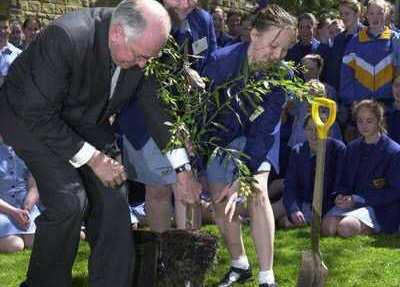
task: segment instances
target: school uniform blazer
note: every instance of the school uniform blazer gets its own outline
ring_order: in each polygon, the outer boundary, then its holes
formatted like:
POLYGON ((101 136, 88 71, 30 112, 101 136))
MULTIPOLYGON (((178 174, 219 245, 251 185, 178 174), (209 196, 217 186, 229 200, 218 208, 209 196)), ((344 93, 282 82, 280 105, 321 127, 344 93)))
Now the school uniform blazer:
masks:
POLYGON ((310 45, 304 45, 300 42, 297 42, 293 47, 289 49, 287 53, 286 60, 290 61, 294 61, 297 65, 301 60, 305 55, 310 54, 319 54, 323 55, 325 46, 321 46, 321 44, 317 39, 313 38, 311 41, 310 45))
POLYGON ((196 56, 200 57, 196 62, 195 68, 200 74, 203 71, 212 52, 214 52, 217 48, 217 43, 215 31, 213 22, 212 17, 208 12, 199 8, 195 8, 188 16, 188 22, 190 27, 190 31, 191 37, 193 43, 202 39, 205 39, 207 42, 207 48, 196 56))
MULTIPOLYGON (((113 8, 92 8, 70 13, 54 21, 40 33, 35 41, 16 59, 11 67, 7 80, 1 91, 1 104, 4 109, 11 110, 20 124, 61 158, 67 160, 71 159, 82 147, 86 141, 100 149, 113 142, 114 137, 107 120, 111 114, 117 113, 123 104, 132 96, 138 95, 148 88, 143 80, 143 72, 137 68, 121 71, 113 96, 110 100, 111 65, 111 58, 108 46, 108 32, 113 8)), ((10 139, 19 133, 19 129, 14 120, 0 114, 0 119, 6 126, 3 130, 8 130, 10 139)), ((23 145, 23 139, 17 139, 11 144, 16 147, 23 145)))
MULTIPOLYGON (((216 120, 226 128, 223 130, 219 129, 215 132, 215 136, 220 139, 220 145, 225 146, 237 137, 244 135, 247 139, 243 152, 249 156, 245 161, 252 172, 256 171, 264 160, 266 160, 268 152, 273 145, 276 134, 276 129, 280 122, 280 115, 284 104, 286 100, 286 93, 283 89, 277 88, 272 88, 271 92, 266 95, 261 105, 264 110, 264 112, 253 120, 250 119, 248 114, 252 114, 251 106, 246 107, 250 113, 245 114, 237 101, 233 101, 232 105, 234 112, 229 111, 216 120), (240 116, 240 121, 235 114, 240 116)), ((249 43, 239 43, 216 50, 212 55, 204 73, 211 81, 214 89, 222 84, 234 80, 243 73, 243 67, 246 63, 247 53, 249 43)), ((238 80, 229 87, 231 94, 237 93, 243 88, 244 84, 243 80, 238 80)), ((221 102, 225 101, 226 93, 222 98, 221 102)), ((246 104, 246 99, 241 99, 241 101, 246 104)))
POLYGON ((400 144, 400 110, 393 108, 387 112, 386 117, 389 137, 399 144, 400 144))
MULTIPOLYGON (((289 218, 293 212, 300 211, 303 203, 312 203, 314 187, 316 160, 316 156, 311 154, 308 142, 294 146, 290 156, 289 163, 284 182, 283 203, 289 218)), ((338 186, 344 162, 346 148, 343 142, 329 137, 326 142, 326 157, 325 162, 324 185, 323 210, 322 214, 325 214, 333 205, 333 199, 331 195, 338 186)))
POLYGON ((220 48, 224 47, 228 45, 233 41, 233 37, 231 36, 226 32, 216 32, 217 47, 220 48))
POLYGON ((374 150, 369 156, 368 163, 370 163, 364 171, 366 180, 362 183, 356 181, 360 180, 356 176, 360 160, 360 146, 364 141, 360 138, 350 142, 347 148, 345 161, 340 185, 337 194, 343 194, 350 195, 355 194, 361 196, 364 201, 357 204, 357 207, 370 206, 374 208, 377 219, 382 228, 382 232, 391 233, 397 231, 400 223, 400 145, 396 143, 386 135, 382 135, 374 150), (358 191, 355 186, 359 186, 358 191))
MULTIPOLYGON (((314 37, 309 45, 304 45, 300 42, 297 42, 293 47, 288 50, 287 55, 285 59, 288 61, 293 61, 297 64, 301 64, 301 59, 308 54, 317 54, 321 56, 324 60, 324 62, 327 62, 329 57, 329 45, 321 43, 316 39, 314 37)), ((326 74, 327 68, 323 68, 320 78, 321 82, 326 82, 326 74)), ((300 72, 298 76, 303 76, 300 72)))

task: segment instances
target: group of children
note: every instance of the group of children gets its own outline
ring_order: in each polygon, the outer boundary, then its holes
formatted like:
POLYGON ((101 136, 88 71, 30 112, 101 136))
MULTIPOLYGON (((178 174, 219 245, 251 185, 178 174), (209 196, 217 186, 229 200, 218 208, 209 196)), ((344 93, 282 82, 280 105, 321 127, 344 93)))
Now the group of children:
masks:
MULTIPOLYGON (((343 24, 339 21, 323 21, 318 24, 311 12, 299 16, 297 27, 294 19, 272 5, 256 16, 242 19, 239 13, 229 13, 227 22, 230 34, 223 31, 224 11, 217 7, 213 12, 213 18, 216 22, 215 33, 207 29, 210 19, 193 4, 193 10, 185 16, 178 31, 186 31, 193 49, 201 41, 204 49, 200 51, 203 60, 194 67, 201 75, 209 78, 214 87, 244 75, 249 64, 260 62, 272 63, 287 59, 306 67, 300 75, 307 82, 311 81, 322 86, 326 96, 336 101, 339 105, 338 121, 333 125, 327 144, 327 150, 322 233, 329 235, 351 236, 376 232, 396 232, 400 222, 396 221, 385 222, 389 213, 399 219, 398 177, 396 173, 399 150, 399 145, 391 139, 398 117, 387 89, 395 78, 398 33, 385 27, 389 9, 388 3, 381 0, 369 1, 366 14, 367 26, 361 23, 361 4, 354 0, 342 0, 339 8, 343 24), (193 16, 203 14, 204 22, 200 29, 193 21, 193 16), (389 121, 389 135, 383 127, 385 112, 389 121), (293 38, 297 29, 299 42, 293 38), (368 167, 372 162, 380 166, 368 167), (360 67, 366 67, 366 71, 359 71, 360 67), (377 100, 385 105, 384 109, 377 100)), ((309 115, 309 106, 304 102, 289 99, 283 90, 276 89, 266 96, 261 106, 264 112, 254 120, 240 112, 240 108, 233 103, 236 116, 228 114, 218 120, 226 129, 217 133, 223 146, 242 151, 250 157, 245 160, 257 183, 247 205, 251 224, 251 233, 256 247, 260 269, 259 278, 260 286, 276 286, 272 268, 273 263, 274 219, 279 221, 286 216, 285 225, 301 225, 309 223, 311 218, 311 206, 315 168, 316 135, 315 126, 309 115), (282 189, 282 199, 271 204, 269 197, 277 197, 276 189, 282 189)), ((234 164, 220 155, 208 161, 206 177, 214 211, 214 219, 227 246, 231 259, 231 267, 218 286, 228 286, 248 280, 251 276, 251 270, 243 244, 240 228, 241 221, 236 211, 240 202, 234 164)), ((151 229, 162 231, 169 228, 172 209, 171 195, 174 191, 173 171, 154 143, 150 153, 146 146, 150 140, 143 147, 137 146, 135 154, 152 154, 145 161, 158 168, 144 174, 146 189, 146 209, 151 229)), ((176 223, 178 228, 187 228, 185 221, 181 219, 179 196, 175 196, 176 223)), ((140 164, 133 160, 128 163, 140 170, 140 164)), ((234 86, 236 93, 246 82, 234 86)), ((134 131, 126 124, 128 134, 134 131)), ((139 114, 131 109, 131 116, 139 114)), ((178 42, 183 39, 174 35, 178 42)), ((240 104, 247 103, 242 98, 240 104)), ((195 54, 200 50, 192 49, 195 54)))
MULTIPOLYGON (((321 21, 319 25, 311 13, 302 14, 297 20, 279 6, 270 4, 257 10, 247 23, 241 23, 240 15, 232 13, 228 17, 231 35, 224 32, 224 10, 216 8, 212 15, 198 7, 195 0, 186 1, 164 0, 163 3, 175 19, 172 35, 180 45, 187 45, 187 52, 197 57, 191 68, 209 79, 213 88, 241 77, 231 90, 221 92, 227 98, 232 91, 239 93, 247 83, 247 74, 254 64, 271 64, 287 59, 303 65, 305 69, 300 75, 304 80, 321 86, 326 96, 339 102, 338 120, 332 128, 327 144, 325 168, 322 233, 326 235, 339 235, 344 237, 382 232, 398 232, 400 223, 400 77, 394 77, 400 59, 399 33, 386 26, 390 6, 383 0, 372 0, 368 2, 366 14, 368 26, 361 24, 361 4, 355 0, 341 0, 339 8, 344 30, 340 21, 321 21), (314 34, 318 29, 320 35, 318 41, 314 34)), ((315 125, 310 117, 308 104, 294 100, 281 88, 273 88, 259 105, 263 111, 255 116, 256 110, 242 97, 232 103, 232 112, 223 114, 218 120, 226 129, 215 131, 222 146, 239 150, 248 155, 245 162, 256 181, 252 196, 248 198, 248 212, 251 224, 251 233, 257 252, 259 267, 259 287, 277 287, 272 269, 275 220, 287 226, 299 226, 310 223, 312 215, 311 205, 314 182, 317 138, 315 125), (243 113, 241 105, 245 105, 249 113, 243 113), (277 199, 272 205, 270 198, 277 199), (279 190, 283 191, 278 201, 279 190)), ((177 228, 188 228, 186 218, 187 206, 177 192, 176 177, 182 172, 190 170, 191 165, 173 166, 150 135, 138 102, 135 98, 122 111, 118 119, 123 137, 124 163, 129 179, 145 185, 145 205, 149 225, 152 230, 162 232, 170 228, 173 206, 171 198, 175 195, 174 207, 177 228)), ((239 183, 234 162, 219 155, 208 160, 204 175, 203 189, 208 189, 213 205, 214 219, 227 246, 231 259, 231 267, 217 286, 224 287, 248 280, 252 275, 241 235, 241 221, 236 211, 239 201, 239 183)))
MULTIPOLYGON (((359 234, 377 232, 397 232, 400 221, 398 214, 399 202, 398 176, 395 171, 398 153, 399 133, 399 92, 400 76, 396 77, 399 53, 398 46, 399 33, 390 23, 391 6, 385 1, 369 1, 366 7, 366 27, 361 22, 361 5, 358 1, 342 0, 339 9, 346 30, 338 34, 330 45, 319 43, 313 36, 309 37, 308 46, 301 39, 288 55, 303 56, 300 61, 306 69, 303 76, 306 81, 313 80, 323 82, 327 97, 335 100, 339 105, 338 120, 332 128, 327 145, 326 171, 324 195, 324 218, 321 231, 327 235, 339 235, 347 237, 359 234), (303 52, 312 51, 311 55, 303 52), (347 143, 347 149, 344 145, 343 141, 347 143), (385 221, 390 217, 390 223, 385 221)), ((285 120, 289 119, 294 122, 281 135, 289 133, 288 148, 281 150, 286 153, 291 148, 291 154, 281 157, 287 167, 280 175, 285 181, 279 188, 283 190, 282 200, 274 203, 275 216, 283 226, 302 225, 310 222, 310 208, 315 170, 315 128, 309 117, 305 116, 308 109, 304 103, 290 103, 285 110, 285 120)), ((302 36, 302 27, 316 27, 315 18, 308 13, 299 18, 299 36, 306 40, 307 32, 302 36)))
MULTIPOLYGON (((382 232, 387 233, 398 232, 400 223, 400 175, 398 171, 399 165, 400 145, 391 138, 385 127, 385 115, 383 105, 373 100, 362 100, 353 106, 352 113, 360 137, 348 143, 346 148, 343 142, 332 138, 328 138, 325 167, 322 233, 329 236, 338 235, 344 237, 382 232)), ((278 219, 286 215, 289 219, 280 221, 286 225, 302 226, 311 222, 311 205, 314 186, 315 164, 317 138, 315 125, 309 116, 305 119, 303 128, 306 135, 306 141, 295 146, 292 150, 284 182, 284 188, 281 201, 274 203, 275 217, 278 219)))

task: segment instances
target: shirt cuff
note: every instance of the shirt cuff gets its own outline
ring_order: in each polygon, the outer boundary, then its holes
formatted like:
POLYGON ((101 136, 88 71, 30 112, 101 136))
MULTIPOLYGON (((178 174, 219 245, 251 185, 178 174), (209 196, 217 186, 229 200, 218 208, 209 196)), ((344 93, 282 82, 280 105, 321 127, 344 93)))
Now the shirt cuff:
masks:
POLYGON ((74 157, 70 160, 69 161, 72 166, 76 168, 79 168, 87 163, 91 158, 95 152, 96 150, 96 148, 90 144, 86 142, 85 142, 81 149, 74 155, 74 157))
POLYGON ((259 166, 259 167, 257 171, 258 172, 270 172, 271 170, 271 164, 269 162, 265 161, 259 166))
POLYGON ((187 154, 185 148, 178 148, 166 153, 166 157, 167 157, 173 169, 175 169, 184 165, 190 162, 187 154))

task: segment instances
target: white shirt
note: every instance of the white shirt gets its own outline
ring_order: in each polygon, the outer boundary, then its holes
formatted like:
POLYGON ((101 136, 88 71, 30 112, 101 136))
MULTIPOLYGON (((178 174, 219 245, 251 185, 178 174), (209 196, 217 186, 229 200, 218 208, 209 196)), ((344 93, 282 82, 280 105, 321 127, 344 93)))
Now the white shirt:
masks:
POLYGON ((8 73, 9 67, 10 67, 12 63, 22 51, 10 43, 8 41, 7 43, 0 51, 0 76, 5 77, 8 73))
MULTIPOLYGON (((89 143, 85 142, 81 149, 77 152, 69 162, 76 168, 78 168, 86 164, 91 158, 97 149, 89 143)), ((113 96, 118 79, 120 74, 121 68, 117 66, 113 74, 111 79, 110 92, 109 98, 110 100, 113 96)))
MULTIPOLYGON (((80 150, 79 150, 69 162, 76 168, 78 168, 86 164, 91 158, 97 149, 86 141, 80 150)), ((166 153, 166 155, 171 164, 171 166, 175 169, 187 163, 189 163, 189 159, 185 149, 183 148, 179 148, 166 153)), ((111 81, 110 94, 109 98, 111 99, 115 90, 116 84, 117 84, 121 69, 118 65, 113 74, 111 81)))

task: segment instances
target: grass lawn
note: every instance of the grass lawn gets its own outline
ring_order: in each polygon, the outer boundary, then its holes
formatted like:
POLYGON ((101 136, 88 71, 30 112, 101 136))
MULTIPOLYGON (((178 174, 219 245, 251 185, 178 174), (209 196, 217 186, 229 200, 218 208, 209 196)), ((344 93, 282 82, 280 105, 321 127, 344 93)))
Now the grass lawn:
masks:
MULTIPOLYGON (((400 287, 400 236, 383 236, 359 237, 352 239, 322 238, 322 252, 330 273, 329 279, 326 286, 331 287, 352 287, 358 286, 362 287, 371 286, 400 287)), ((309 244, 308 228, 285 231, 277 231, 275 243, 275 259, 274 268, 277 280, 281 287, 291 287, 295 286, 302 251, 308 248, 309 244)), ((0 255, 0 287, 15 287, 24 277, 30 252, 25 251, 15 255, 0 255)), ((83 287, 88 286, 86 282, 87 273, 86 268, 86 261, 89 251, 87 243, 83 242, 80 247, 73 271, 74 280, 73 287, 83 287)), ((229 266, 229 260, 226 249, 221 245, 216 258, 217 262, 207 278, 206 286, 213 286, 226 271, 229 266)), ((246 235, 245 239, 248 255, 253 266, 256 266, 256 257, 247 226, 244 230, 246 235)), ((219 234, 214 226, 206 226, 204 230, 213 234, 219 234)), ((245 287, 257 286, 257 280, 241 286, 245 287)))

